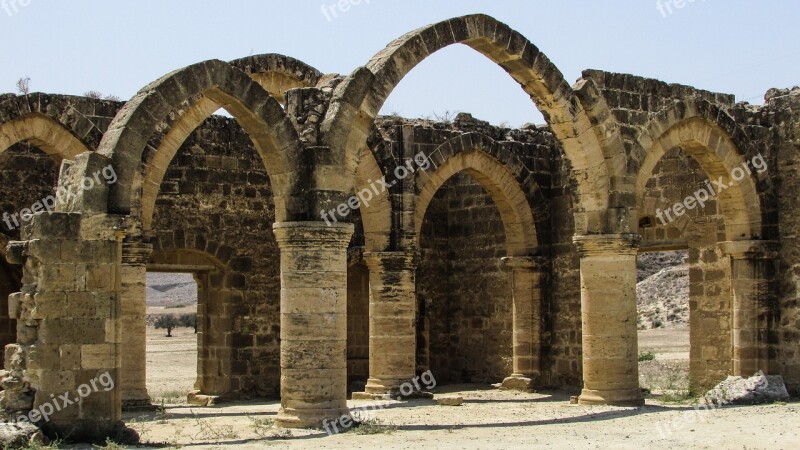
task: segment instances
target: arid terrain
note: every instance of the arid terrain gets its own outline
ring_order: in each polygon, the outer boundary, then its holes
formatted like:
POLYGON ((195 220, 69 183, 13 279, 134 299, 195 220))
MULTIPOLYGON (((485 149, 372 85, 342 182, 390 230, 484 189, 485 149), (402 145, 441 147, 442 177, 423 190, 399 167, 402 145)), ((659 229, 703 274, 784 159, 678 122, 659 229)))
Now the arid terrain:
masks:
MULTIPOLYGON (((368 424, 356 430, 329 437, 324 431, 275 429, 270 425, 279 408, 279 401, 244 402, 210 407, 186 406, 184 393, 191 389, 196 371, 195 338, 191 329, 181 328, 173 331, 174 338, 166 338, 164 331, 148 329, 148 386, 156 403, 166 405, 162 411, 125 413, 125 419, 151 445, 146 447, 208 449, 230 448, 253 449, 270 448, 303 449, 404 449, 427 448, 459 449, 588 448, 629 448, 788 449, 800 447, 800 429, 789 427, 776 431, 774 423, 793 423, 800 415, 800 403, 727 408, 696 412, 690 400, 678 403, 664 402, 657 396, 650 396, 644 408, 592 407, 569 405, 569 397, 575 392, 546 392, 531 394, 499 391, 488 385, 437 386, 433 391, 438 396, 463 395, 466 404, 458 407, 438 406, 430 400, 376 402, 350 401, 350 406, 368 420, 368 424)), ((640 363, 643 385, 665 383, 662 365, 672 370, 666 376, 684 377, 688 358, 688 328, 678 328, 640 331, 640 351, 656 353, 656 360, 640 363)))
MULTIPOLYGON (((182 447, 201 449, 234 448, 410 449, 415 448, 475 449, 496 448, 702 448, 787 449, 800 447, 800 431, 792 426, 776 432, 774 423, 790 423, 800 416, 800 404, 795 403, 699 410, 686 391, 689 350, 687 324, 671 321, 670 325, 640 331, 640 354, 653 353, 654 359, 640 362, 640 384, 652 392, 643 408, 593 407, 570 405, 569 398, 578 392, 544 392, 532 394, 500 391, 489 385, 462 385, 438 386, 432 390, 436 396, 463 396, 465 404, 457 407, 438 406, 430 400, 370 402, 349 401, 350 408, 367 423, 346 433, 329 436, 323 431, 275 429, 271 424, 279 408, 279 401, 257 401, 206 407, 186 405, 186 393, 191 390, 196 376, 196 336, 191 328, 176 328, 169 339, 164 330, 148 327, 148 388, 155 404, 164 406, 157 412, 125 412, 125 420, 141 434, 147 448, 182 447)), ((640 274, 651 311, 675 302, 666 295, 683 289, 685 277, 672 277, 673 283, 661 284, 663 274, 684 271, 681 254, 660 254, 640 263, 640 274)), ((191 313, 197 309, 190 294, 192 281, 171 274, 151 278, 159 289, 147 289, 157 300, 147 309, 150 315, 191 313)))

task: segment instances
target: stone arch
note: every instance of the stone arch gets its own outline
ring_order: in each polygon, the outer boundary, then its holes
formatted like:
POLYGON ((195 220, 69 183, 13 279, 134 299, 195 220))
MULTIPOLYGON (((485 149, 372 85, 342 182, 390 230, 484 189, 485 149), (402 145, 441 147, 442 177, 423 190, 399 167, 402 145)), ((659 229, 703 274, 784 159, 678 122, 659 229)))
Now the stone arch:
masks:
MULTIPOLYGON (((201 96, 217 107, 223 107, 231 113, 249 134, 269 173, 274 187, 277 221, 284 221, 301 213, 301 203, 290 199, 296 195, 301 149, 297 133, 278 102, 245 73, 222 61, 210 60, 190 66, 167 75, 144 88, 122 108, 110 126, 97 152, 110 158, 118 175, 118 182, 109 188, 108 211, 114 213, 140 213, 141 204, 154 202, 154 198, 143 198, 143 156, 149 140, 166 118, 189 100, 201 96)), ((158 170, 163 171, 174 155, 168 153, 153 155, 150 161, 144 161, 144 165, 161 165, 158 170)), ((181 143, 173 143, 168 150, 176 152, 181 143)), ((202 111, 211 114, 210 105, 202 111)), ((153 189, 148 189, 148 195, 155 196, 153 189)), ((178 110, 179 116, 185 112, 178 110)))
POLYGON ((80 110, 84 108, 94 108, 98 106, 95 102, 100 103, 101 110, 105 107, 113 108, 113 101, 88 100, 88 103, 80 103, 76 105, 70 102, 76 99, 86 101, 87 99, 39 93, 34 93, 26 96, 22 95, 13 97, 0 103, 0 124, 31 115, 45 116, 61 126, 79 140, 88 148, 92 150, 96 149, 103 136, 103 131, 80 110))
POLYGON ((315 86, 323 76, 319 70, 299 60, 283 55, 271 53, 240 58, 230 62, 232 66, 250 75, 252 79, 260 85, 281 104, 285 101, 285 93, 291 89, 315 86))
POLYGON ((743 168, 752 156, 744 133, 730 116, 717 106, 703 100, 695 100, 687 102, 678 102, 662 111, 650 120, 645 130, 640 135, 635 150, 631 156, 630 175, 636 179, 635 190, 637 210, 641 210, 646 184, 656 165, 667 152, 676 147, 684 148, 700 165, 712 181, 722 177, 728 188, 717 196, 721 213, 724 219, 726 236, 729 241, 755 239, 762 237, 762 204, 756 184, 756 177, 748 175, 738 182, 732 183, 730 173, 737 168, 743 168))
POLYGON ((0 152, 4 151, 16 143, 27 141, 39 148, 58 162, 64 159, 71 159, 84 152, 90 151, 89 147, 85 144, 63 125, 51 118, 40 113, 31 113, 10 120, 0 124, 0 152))
MULTIPOLYGON (((391 245, 392 217, 392 206, 388 191, 383 191, 375 195, 368 206, 361 206, 361 218, 365 236, 365 244, 368 251, 377 252, 386 250, 391 245)), ((374 154, 370 150, 362 151, 355 179, 355 189, 357 193, 363 190, 372 190, 370 184, 382 178, 384 174, 374 154)))
POLYGON ((591 83, 583 83, 580 88, 585 91, 579 98, 553 63, 525 37, 491 17, 478 14, 451 19, 410 32, 391 43, 371 59, 365 67, 358 69, 336 88, 322 130, 331 148, 344 153, 339 155, 349 177, 356 172, 359 152, 366 142, 371 124, 385 101, 406 74, 430 55, 452 44, 464 44, 484 55, 507 71, 522 87, 542 112, 571 163, 578 184, 579 210, 590 215, 580 221, 581 231, 603 229, 606 225, 603 218, 608 202, 609 178, 603 144, 593 127, 590 117, 609 116, 608 108, 591 83), (581 98, 592 100, 592 111, 586 111, 581 98))
MULTIPOLYGON (((143 187, 142 220, 144 229, 149 230, 152 225, 156 197, 170 161, 193 131, 204 121, 220 108, 220 104, 207 97, 201 96, 188 101, 184 112, 170 124, 169 129, 159 143, 151 164, 145 169, 143 187)), ((230 64, 248 75, 280 103, 284 103, 286 92, 290 89, 314 86, 322 75, 318 70, 294 58, 277 54, 262 54, 234 60, 230 64)))
POLYGON ((415 227, 417 239, 420 235, 424 217, 429 205, 437 191, 455 174, 463 172, 471 176, 487 190, 496 203, 502 219, 505 230, 508 256, 527 256, 536 254, 539 250, 539 244, 536 218, 546 215, 545 201, 538 188, 530 178, 530 171, 514 156, 509 154, 503 159, 498 159, 499 145, 489 138, 475 133, 469 133, 443 143, 433 152, 429 159, 435 162, 427 170, 418 172, 416 180, 419 193, 416 204, 415 215, 415 227), (532 203, 540 208, 536 215, 522 187, 527 183, 535 186, 531 196, 536 200, 532 203))

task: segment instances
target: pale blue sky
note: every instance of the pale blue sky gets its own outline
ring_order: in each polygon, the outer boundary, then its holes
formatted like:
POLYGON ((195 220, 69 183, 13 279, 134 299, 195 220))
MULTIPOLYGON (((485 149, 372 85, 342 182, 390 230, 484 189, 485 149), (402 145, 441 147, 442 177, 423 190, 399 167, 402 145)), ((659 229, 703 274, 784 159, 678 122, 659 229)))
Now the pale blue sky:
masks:
MULTIPOLYGON (((334 5, 335 0, 261 1, 149 0, 128 1, 72 0, 7 0, 0 4, 0 92, 13 92, 16 79, 29 75, 33 91, 80 95, 92 89, 126 99, 151 81, 175 69, 209 58, 229 60, 253 54, 276 52, 297 58, 325 72, 349 73, 392 40, 412 29, 454 16, 480 12, 492 15, 528 37, 560 68, 569 82, 574 82, 585 67, 631 73, 737 95, 738 99, 760 104, 767 88, 800 85, 800 5, 794 0, 686 0, 685 6, 660 13, 654 0, 564 0, 560 1, 484 0, 365 0, 329 21, 322 12, 322 4, 334 5)), ((454 46, 429 58, 407 77, 389 99, 383 112, 396 112, 411 118, 464 110, 493 123, 519 124, 543 121, 530 100, 504 71, 467 47, 454 46)))

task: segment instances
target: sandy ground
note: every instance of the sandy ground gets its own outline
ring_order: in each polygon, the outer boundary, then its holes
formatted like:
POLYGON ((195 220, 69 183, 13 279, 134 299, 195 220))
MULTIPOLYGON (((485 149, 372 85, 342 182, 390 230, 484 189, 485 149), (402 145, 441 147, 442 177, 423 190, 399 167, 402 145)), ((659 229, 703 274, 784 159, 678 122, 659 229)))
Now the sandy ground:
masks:
MULTIPOLYGON (((419 448, 466 449, 590 448, 637 449, 663 448, 754 449, 800 449, 800 429, 796 426, 800 415, 800 403, 776 404, 751 407, 728 407, 717 410, 696 410, 692 405, 663 405, 651 398, 643 408, 588 407, 569 404, 569 392, 547 392, 532 394, 499 391, 484 385, 438 386, 433 392, 437 395, 462 395, 466 404, 458 407, 437 406, 430 400, 376 402, 348 401, 350 407, 375 425, 329 437, 324 431, 274 429, 270 425, 279 408, 279 402, 250 402, 202 408, 185 405, 169 405, 162 411, 150 413, 125 413, 125 419, 151 445, 143 448, 253 449, 270 448, 285 449, 415 449, 419 448)), ((178 329, 173 338, 164 338, 162 330, 150 330, 148 337, 148 386, 154 394, 182 392, 191 388, 195 375, 195 338, 191 330, 178 329)), ((688 329, 646 331, 641 333, 640 350, 656 352, 658 360, 679 362, 688 358, 688 329)))
POLYGON ((196 379, 197 369, 197 339, 193 329, 180 327, 173 330, 171 338, 166 337, 166 330, 157 330, 150 326, 147 330, 147 388, 155 404, 161 404, 162 400, 166 404, 185 403, 186 393, 192 389, 196 379))

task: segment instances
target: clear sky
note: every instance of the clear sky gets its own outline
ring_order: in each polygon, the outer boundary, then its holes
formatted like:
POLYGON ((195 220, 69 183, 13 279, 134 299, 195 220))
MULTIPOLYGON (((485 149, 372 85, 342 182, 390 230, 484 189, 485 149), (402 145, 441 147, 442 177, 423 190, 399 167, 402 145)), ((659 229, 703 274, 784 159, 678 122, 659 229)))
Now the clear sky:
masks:
MULTIPOLYGON (((800 85, 800 4, 795 0, 661 0, 661 12, 655 0, 349 0, 350 10, 322 13, 323 5, 336 5, 336 0, 257 1, 155 0, 0 0, 0 92, 13 92, 19 77, 31 77, 31 91, 81 95, 91 89, 126 99, 148 83, 173 70, 209 58, 228 60, 259 53, 282 53, 299 59, 327 73, 350 73, 393 39, 415 28, 447 18, 480 12, 492 15, 523 34, 549 56, 571 83, 587 68, 630 73, 737 95, 738 100, 761 104, 767 88, 800 85)), ((433 55, 408 75, 390 97, 383 112, 415 117, 442 115, 446 111, 468 111, 495 124, 542 123, 541 116, 519 86, 498 67, 467 47, 455 46, 433 55)))

